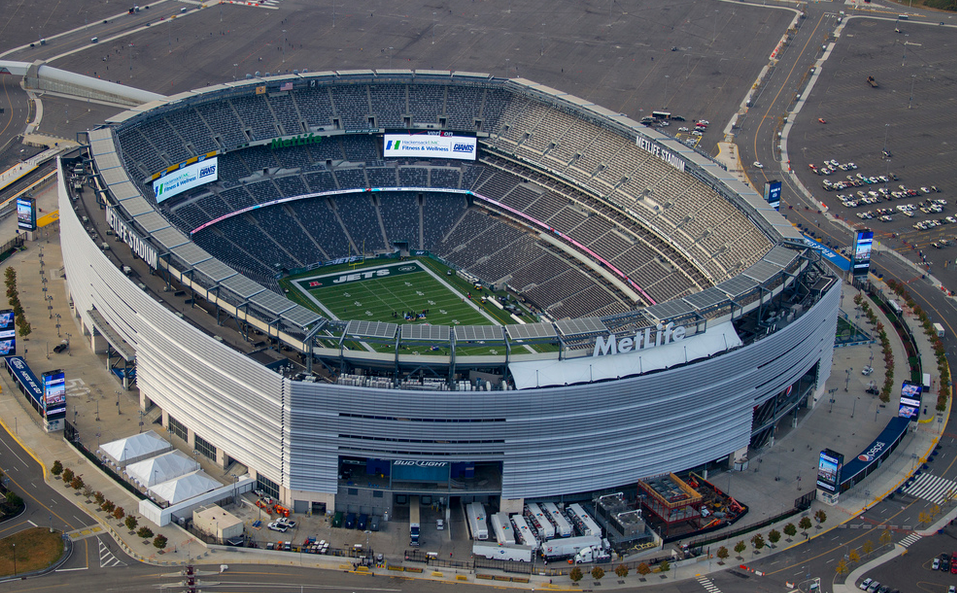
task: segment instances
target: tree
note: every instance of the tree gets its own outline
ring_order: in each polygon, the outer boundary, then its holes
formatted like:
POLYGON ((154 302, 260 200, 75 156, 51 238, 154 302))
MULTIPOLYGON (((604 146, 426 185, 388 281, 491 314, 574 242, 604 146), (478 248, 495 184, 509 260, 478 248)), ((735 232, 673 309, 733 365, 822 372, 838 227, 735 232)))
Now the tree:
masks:
POLYGON ((143 539, 148 539, 153 537, 153 532, 149 528, 144 526, 140 528, 137 532, 137 536, 143 539))
POLYGON ((781 533, 775 529, 772 529, 768 534, 768 540, 772 547, 780 541, 781 537, 781 533))
POLYGON ((55 460, 53 464, 51 469, 51 473, 55 476, 59 476, 63 473, 63 468, 62 464, 59 460, 55 460))
POLYGON ((765 545, 765 540, 761 534, 755 534, 750 540, 753 547, 756 551, 760 551, 765 545))
POLYGON ((822 508, 815 513, 814 517, 817 522, 819 527, 825 522, 826 522, 827 518, 826 512, 822 508))
POLYGON ((886 545, 890 543, 892 539, 892 536, 889 529, 884 529, 880 535, 879 540, 882 545, 886 545))
POLYGON ((719 563, 723 563, 723 561, 727 559, 730 555, 728 549, 724 546, 720 546, 715 555, 719 558, 719 563))
POLYGON ((594 566, 591 571, 591 575, 593 579, 597 581, 603 578, 605 574, 604 570, 599 566, 594 566))
POLYGON ((113 510, 112 514, 116 520, 121 520, 124 518, 125 514, 125 510, 121 507, 117 507, 113 510))
POLYGON ((619 578, 623 579, 627 577, 629 573, 629 570, 627 566, 623 564, 619 564, 615 569, 615 573, 619 578))
POLYGON ((646 563, 642 562, 637 566, 636 571, 643 577, 651 573, 651 569, 646 563))
POLYGON ((861 561, 860 555, 857 551, 856 549, 852 550, 848 553, 848 560, 853 563, 857 563, 861 561))
POLYGON ((75 490, 79 491, 84 485, 84 481, 80 475, 76 475, 70 482, 70 486, 75 490))
POLYGON ((24 503, 23 499, 19 495, 12 491, 8 491, 5 496, 6 504, 10 507, 16 509, 20 508, 24 503))
POLYGON ((577 565, 570 571, 569 576, 572 581, 577 584, 584 576, 581 570, 577 565))
POLYGON ((157 534, 153 541, 153 546, 158 549, 162 550, 167 546, 168 540, 163 534, 157 534))
POLYGON ((836 567, 836 571, 838 575, 845 575, 848 571, 848 567, 847 563, 844 559, 840 559, 836 567))
POLYGON ((663 573, 667 573, 670 569, 670 563, 666 560, 662 560, 660 564, 659 565, 659 572, 663 573))
POLYGON ((787 523, 783 529, 784 534, 789 537, 788 541, 796 535, 797 531, 796 526, 792 523, 787 523))
POLYGON ((125 519, 125 525, 131 532, 135 531, 138 524, 138 521, 135 516, 131 515, 127 515, 125 519))
POLYGON ((812 524, 810 517, 804 515, 800 520, 798 525, 802 531, 806 531, 811 528, 812 524))
POLYGON ((114 502, 110 500, 106 500, 100 507, 107 513, 111 513, 115 510, 116 506, 114 502))
POLYGON ((870 540, 866 540, 862 545, 862 550, 864 554, 869 555, 873 552, 874 548, 873 544, 870 540))
POLYGON ((104 502, 105 498, 103 494, 99 491, 96 491, 93 496, 95 501, 97 505, 101 505, 104 502))
POLYGON ((65 486, 69 487, 69 485, 75 475, 74 471, 69 468, 65 468, 62 472, 62 478, 65 486))
POLYGON ((747 546, 743 540, 742 540, 735 544, 735 545, 733 549, 739 557, 743 553, 747 546))

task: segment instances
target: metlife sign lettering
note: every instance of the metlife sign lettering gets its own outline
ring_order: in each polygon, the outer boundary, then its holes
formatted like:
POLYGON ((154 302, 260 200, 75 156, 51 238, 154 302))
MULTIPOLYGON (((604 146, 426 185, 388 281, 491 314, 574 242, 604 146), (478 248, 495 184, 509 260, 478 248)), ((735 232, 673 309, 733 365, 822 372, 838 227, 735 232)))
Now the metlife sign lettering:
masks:
POLYGON ((384 134, 384 156, 388 158, 402 157, 423 158, 445 158, 463 160, 475 160, 477 155, 477 139, 473 137, 457 136, 447 132, 430 132, 407 134, 384 134))
POLYGON ((154 181, 152 185, 157 204, 190 189, 218 180, 218 157, 213 157, 181 168, 154 181))
POLYGON ((638 147, 653 155, 680 171, 685 172, 685 162, 675 154, 648 138, 639 135, 636 139, 636 143, 638 147))
POLYGON ((124 220, 120 217, 112 206, 107 206, 106 211, 106 218, 108 225, 112 228, 116 235, 130 247, 133 253, 145 262, 153 269, 157 269, 158 258, 156 250, 150 244, 131 229, 124 220))
POLYGON ((687 334, 684 326, 674 327, 674 323, 669 323, 665 325, 659 323, 655 328, 647 327, 638 331, 632 336, 619 337, 616 333, 597 337, 593 352, 594 357, 627 353, 655 347, 683 340, 687 334))

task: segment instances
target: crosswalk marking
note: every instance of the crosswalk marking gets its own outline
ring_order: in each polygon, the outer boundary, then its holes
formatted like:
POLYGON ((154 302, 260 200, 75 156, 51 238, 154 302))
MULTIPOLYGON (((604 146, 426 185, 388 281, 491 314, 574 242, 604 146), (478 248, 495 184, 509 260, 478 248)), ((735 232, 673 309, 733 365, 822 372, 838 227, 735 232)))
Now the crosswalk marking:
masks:
POLYGON ((908 487, 904 491, 905 493, 915 497, 924 499, 938 505, 942 504, 950 497, 957 493, 957 483, 948 479, 926 473, 923 473, 908 487))
POLYGON ((100 568, 115 567, 126 566, 127 564, 118 559, 109 549, 103 541, 99 539, 97 539, 99 546, 99 552, 100 568))
POLYGON ((710 593, 721 593, 721 590, 708 578, 702 575, 697 576, 697 581, 710 593))
POLYGON ((902 539, 899 543, 902 547, 906 548, 920 540, 923 536, 916 532, 914 532, 902 539))

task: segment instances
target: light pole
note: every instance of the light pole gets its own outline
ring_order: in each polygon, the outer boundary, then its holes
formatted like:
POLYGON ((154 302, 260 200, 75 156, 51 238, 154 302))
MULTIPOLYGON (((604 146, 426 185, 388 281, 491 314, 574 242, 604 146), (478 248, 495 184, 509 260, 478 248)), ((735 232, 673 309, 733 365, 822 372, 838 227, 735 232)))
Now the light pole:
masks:
POLYGON ((238 64, 233 63, 234 69, 234 78, 233 76, 234 82, 237 78, 237 72, 238 64))
POLYGON ((432 28, 432 42, 431 42, 434 46, 435 41, 435 37, 434 32, 435 34, 436 20, 436 12, 433 11, 432 14, 433 19, 432 28))
POLYGON ((17 574, 17 566, 16 559, 17 561, 16 552, 16 544, 12 542, 13 552, 14 572, 14 576, 18 575, 17 574))
POLYGON ((912 109, 913 94, 914 88, 914 84, 916 80, 916 74, 912 74, 912 85, 911 87, 909 100, 908 109, 912 109))
POLYGON ((882 150, 882 157, 886 159, 887 149, 887 139, 889 128, 890 123, 886 123, 885 126, 885 132, 882 150))
POLYGON ((286 30, 282 30, 283 36, 283 51, 282 62, 285 63, 285 58, 286 38, 286 30))
POLYGON ((666 74, 664 77, 665 79, 665 99, 663 107, 667 110, 668 104, 668 84, 670 76, 666 74))
POLYGON ((850 372, 854 369, 850 368, 846 370, 845 393, 846 392, 848 392, 850 372))
POLYGON ((543 56, 544 54, 544 48, 545 28, 546 24, 542 22, 541 37, 541 44, 540 55, 543 56))

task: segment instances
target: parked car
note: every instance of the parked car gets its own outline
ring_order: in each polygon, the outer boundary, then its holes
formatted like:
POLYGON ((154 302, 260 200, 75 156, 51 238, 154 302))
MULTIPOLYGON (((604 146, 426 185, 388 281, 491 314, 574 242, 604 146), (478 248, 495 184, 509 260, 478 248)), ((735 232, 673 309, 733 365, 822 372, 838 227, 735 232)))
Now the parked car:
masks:
POLYGON ((284 525, 277 522, 271 522, 267 525, 268 529, 279 532, 286 532, 288 528, 284 525))
POLYGON ((865 580, 860 583, 859 588, 862 590, 866 591, 869 587, 873 581, 872 580, 871 578, 866 578, 865 580))
POLYGON ((818 118, 818 121, 823 124, 825 124, 828 122, 823 118, 818 118))

